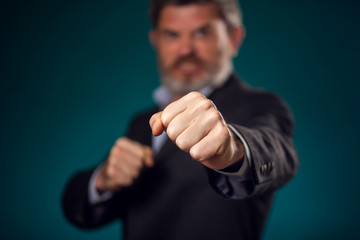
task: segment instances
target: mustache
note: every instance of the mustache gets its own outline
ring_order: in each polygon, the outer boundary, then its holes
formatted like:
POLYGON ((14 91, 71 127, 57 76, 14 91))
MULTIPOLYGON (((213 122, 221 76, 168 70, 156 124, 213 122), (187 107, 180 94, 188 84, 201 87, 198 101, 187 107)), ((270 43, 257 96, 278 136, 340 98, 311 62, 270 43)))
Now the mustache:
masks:
POLYGON ((191 55, 188 55, 180 57, 177 59, 175 61, 172 65, 172 68, 175 68, 183 64, 184 63, 189 62, 194 63, 199 65, 203 65, 204 64, 203 60, 198 57, 194 54, 189 54, 191 55))

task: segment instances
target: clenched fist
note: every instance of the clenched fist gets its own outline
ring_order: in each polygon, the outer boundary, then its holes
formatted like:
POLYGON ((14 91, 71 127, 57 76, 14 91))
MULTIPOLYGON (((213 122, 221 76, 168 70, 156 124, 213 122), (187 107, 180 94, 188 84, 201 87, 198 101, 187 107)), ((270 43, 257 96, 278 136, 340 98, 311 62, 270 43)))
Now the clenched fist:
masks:
POLYGON ((150 124, 154 136, 158 136, 165 130, 170 139, 182 150, 189 153, 193 159, 200 162, 204 165, 210 168, 220 170, 237 163, 243 159, 244 155, 244 148, 241 142, 228 127, 221 114, 211 100, 208 99, 198 92, 191 92, 178 100, 168 105, 164 110, 153 115, 150 120, 150 124))
POLYGON ((129 139, 125 137, 119 138, 113 146, 106 161, 100 170, 100 171, 95 184, 96 188, 99 192, 110 191, 117 191, 124 187, 130 186, 133 183, 134 179, 138 177, 140 173, 140 171, 144 166, 151 167, 153 166, 153 154, 151 148, 129 139))

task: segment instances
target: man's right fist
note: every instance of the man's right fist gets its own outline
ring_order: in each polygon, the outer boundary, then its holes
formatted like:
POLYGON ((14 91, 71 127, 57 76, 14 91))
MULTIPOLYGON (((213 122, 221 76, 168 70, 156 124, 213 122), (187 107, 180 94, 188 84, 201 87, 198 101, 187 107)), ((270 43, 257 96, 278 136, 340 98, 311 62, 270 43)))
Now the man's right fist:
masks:
POLYGON ((152 149, 148 146, 143 145, 126 137, 122 137, 117 140, 111 149, 108 157, 106 161, 101 168, 99 173, 97 177, 95 185, 97 190, 101 193, 107 191, 117 191, 124 187, 130 186, 133 182, 139 175, 141 170, 144 166, 148 167, 152 167, 154 163, 152 149))

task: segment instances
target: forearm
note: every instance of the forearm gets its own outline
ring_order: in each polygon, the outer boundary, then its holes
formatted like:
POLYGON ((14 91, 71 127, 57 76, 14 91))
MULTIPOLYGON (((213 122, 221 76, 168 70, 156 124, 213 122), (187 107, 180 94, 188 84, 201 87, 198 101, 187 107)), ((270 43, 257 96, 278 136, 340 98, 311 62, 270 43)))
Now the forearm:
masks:
POLYGON ((279 132, 268 126, 262 126, 255 128, 248 128, 234 124, 233 127, 243 136, 243 140, 248 147, 249 152, 248 165, 249 170, 248 174, 242 175, 230 174, 214 172, 208 169, 209 177, 209 181, 216 191, 227 197, 234 198, 245 198, 262 193, 266 191, 272 191, 286 184, 296 173, 298 166, 298 158, 290 136, 279 132))
POLYGON ((95 228, 103 225, 119 216, 120 210, 118 206, 114 203, 115 199, 112 199, 94 204, 91 204, 89 200, 89 191, 88 186, 92 175, 95 169, 91 169, 91 170, 78 173, 73 176, 68 183, 64 191, 62 202, 63 211, 67 219, 72 223, 77 226, 81 228, 95 228))
POLYGON ((247 142, 251 155, 250 163, 251 165, 251 173, 255 187, 254 194, 263 192, 269 189, 274 190, 286 184, 296 173, 299 165, 298 157, 291 137, 279 132, 268 126, 264 126, 256 128, 248 128, 235 125, 234 127, 243 135, 247 142))

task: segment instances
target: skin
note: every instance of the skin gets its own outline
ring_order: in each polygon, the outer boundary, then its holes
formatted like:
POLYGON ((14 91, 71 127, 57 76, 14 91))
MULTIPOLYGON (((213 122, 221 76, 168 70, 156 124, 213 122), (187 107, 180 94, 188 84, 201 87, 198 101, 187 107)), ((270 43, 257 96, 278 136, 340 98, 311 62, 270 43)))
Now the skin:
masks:
MULTIPOLYGON (((212 169, 222 169, 241 162, 244 156, 244 148, 241 142, 228 127, 221 114, 213 103, 201 94, 195 91, 185 94, 190 89, 198 89, 211 83, 213 77, 224 68, 225 64, 235 56, 245 35, 243 27, 234 27, 230 32, 226 29, 224 21, 219 17, 216 4, 206 4, 198 5, 192 4, 183 6, 166 6, 161 12, 157 27, 149 33, 149 38, 157 54, 159 69, 162 76, 163 83, 168 86, 174 97, 174 102, 168 105, 164 110, 153 115, 149 122, 154 136, 160 135, 165 130, 170 139, 182 150, 189 153, 193 159, 212 169)), ((118 139, 113 146, 107 159, 100 169, 96 182, 96 187, 99 192, 109 191, 118 191, 124 187, 130 186, 139 175, 142 168, 154 166, 153 154, 151 148, 124 137, 118 139)))
POLYGON ((204 4, 200 5, 192 4, 183 6, 168 6, 163 9, 160 15, 157 27, 149 33, 150 40, 156 50, 159 68, 162 77, 163 83, 169 87, 173 94, 183 95, 186 93, 202 88, 214 81, 218 72, 227 65, 231 65, 231 60, 236 54, 245 34, 244 28, 240 27, 235 28, 229 33, 226 28, 225 23, 219 16, 216 4, 204 4))
POLYGON ((212 101, 211 101, 198 92, 192 92, 167 106, 164 110, 153 115, 150 120, 150 125, 152 129, 153 135, 158 136, 165 130, 169 138, 182 150, 189 153, 194 160, 198 161, 209 168, 220 170, 242 161, 244 154, 244 149, 240 140, 238 140, 228 127, 221 114, 216 108, 212 101))
POLYGON ((117 140, 111 149, 108 157, 104 164, 101 167, 98 175, 95 182, 95 186, 99 193, 102 193, 106 191, 118 191, 124 187, 130 186, 133 182, 140 174, 140 170, 144 167, 151 167, 154 165, 153 158, 153 154, 151 148, 148 146, 146 146, 125 137, 122 137, 117 140))

